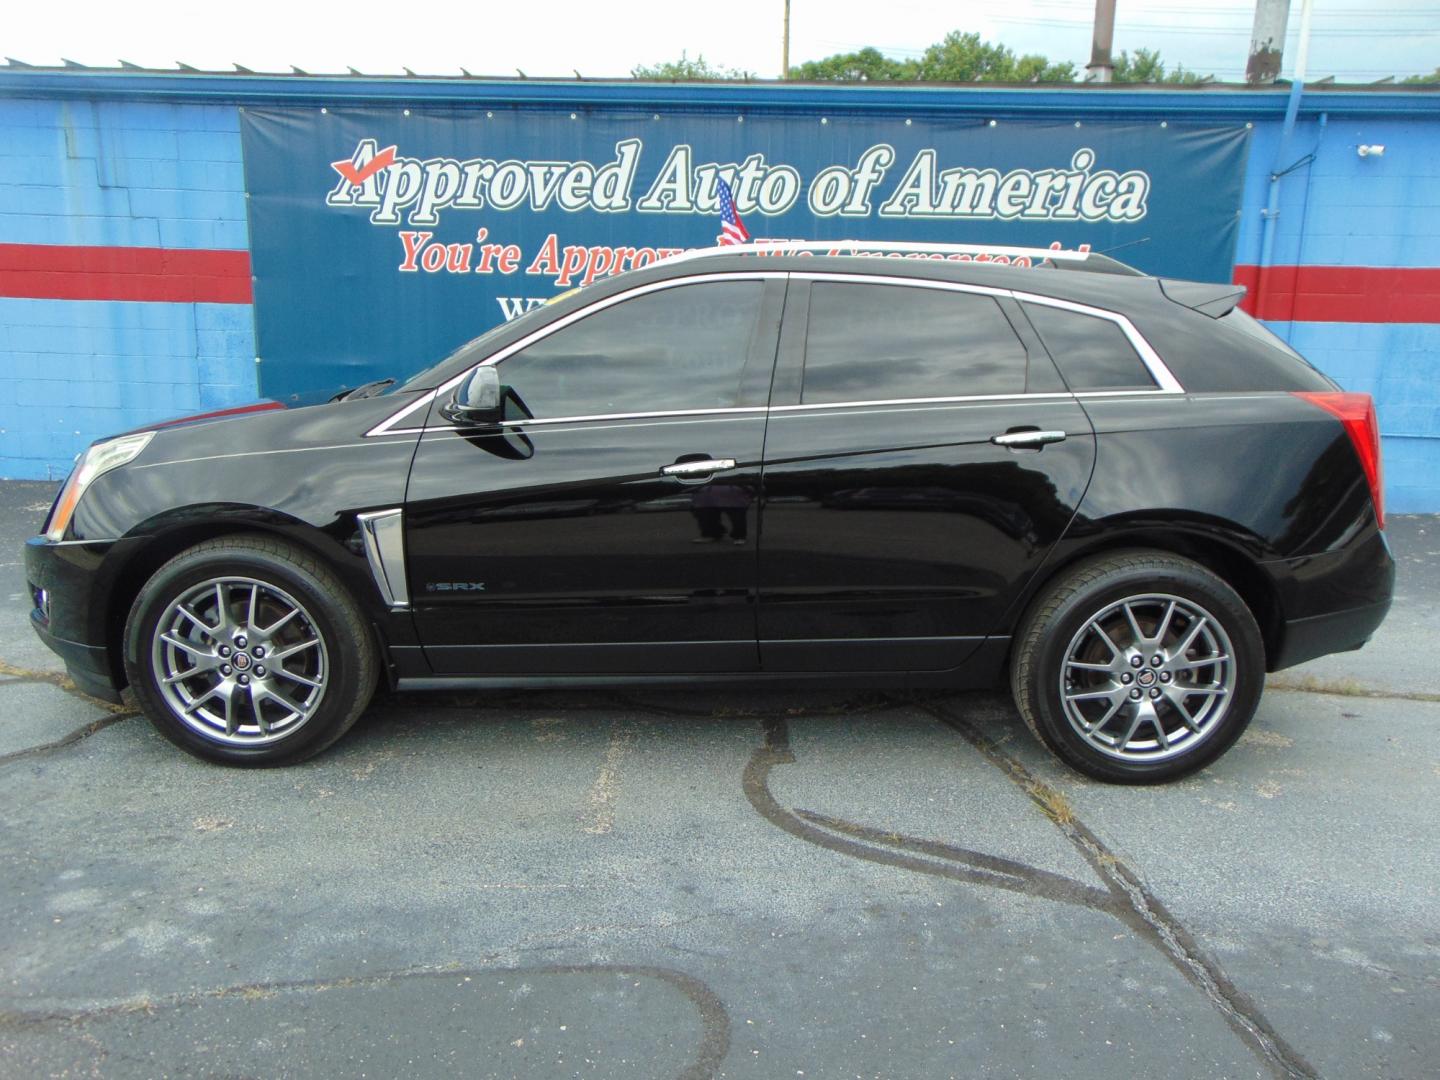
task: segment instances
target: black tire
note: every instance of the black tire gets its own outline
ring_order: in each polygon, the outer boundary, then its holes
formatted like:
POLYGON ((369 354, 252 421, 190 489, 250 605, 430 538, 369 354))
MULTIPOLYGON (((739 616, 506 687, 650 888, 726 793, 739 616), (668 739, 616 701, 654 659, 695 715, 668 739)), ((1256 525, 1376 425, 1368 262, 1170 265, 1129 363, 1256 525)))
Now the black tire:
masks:
POLYGON ((1189 775, 1218 759, 1241 735, 1255 713, 1264 684, 1265 651, 1256 620, 1240 596, 1213 572, 1187 559, 1156 551, 1128 551, 1092 558, 1069 569, 1042 592, 1021 621, 1011 661, 1011 689, 1023 720, 1041 743, 1063 762, 1091 777, 1113 783, 1160 783, 1189 775), (1195 644, 1186 650, 1184 637, 1193 627, 1195 644))
POLYGON ((377 677, 377 647, 356 602, 339 580, 311 554, 277 539, 247 535, 204 541, 167 562, 146 582, 131 607, 124 631, 124 661, 129 682, 141 710, 162 735, 191 754, 214 762, 246 766, 269 766, 296 763, 328 748, 354 724, 372 696, 377 677), (221 601, 198 605, 207 629, 177 613, 175 604, 218 579, 228 614, 239 624, 222 632, 221 601), (249 591, 258 582, 256 610, 283 613, 291 602, 299 610, 271 637, 257 635, 254 643, 242 637, 250 616, 249 591), (173 657, 185 657, 184 667, 198 673, 181 679, 176 690, 163 685, 173 657), (201 659, 192 648, 177 649, 157 640, 158 632, 176 636, 213 653, 201 659), (282 700, 308 700, 308 705, 294 706, 295 718, 285 722, 282 700), (227 692, 197 706, 196 699, 221 682, 227 692), (218 666, 222 637, 229 665, 218 666), (190 708, 182 708, 181 696, 190 698, 190 708), (225 734, 233 716, 236 729, 225 734), (235 671, 242 662, 248 674, 235 671))

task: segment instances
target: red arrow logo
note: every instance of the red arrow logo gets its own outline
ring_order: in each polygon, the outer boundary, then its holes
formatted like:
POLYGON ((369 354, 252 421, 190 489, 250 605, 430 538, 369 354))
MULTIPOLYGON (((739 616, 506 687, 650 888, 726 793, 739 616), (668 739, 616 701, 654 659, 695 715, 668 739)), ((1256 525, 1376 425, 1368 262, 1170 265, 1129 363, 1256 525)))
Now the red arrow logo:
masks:
POLYGON ((359 187, 369 177, 394 163, 396 157, 397 145, 392 145, 377 153, 375 157, 363 167, 357 169, 350 159, 332 162, 332 167, 353 186, 359 187))

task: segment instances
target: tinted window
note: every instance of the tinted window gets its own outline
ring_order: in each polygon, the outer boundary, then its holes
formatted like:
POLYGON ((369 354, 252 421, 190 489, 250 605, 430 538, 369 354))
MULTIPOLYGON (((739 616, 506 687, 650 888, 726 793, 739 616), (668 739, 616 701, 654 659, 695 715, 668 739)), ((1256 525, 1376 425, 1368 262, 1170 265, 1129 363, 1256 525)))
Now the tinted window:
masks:
POLYGON ((1027 355, 998 304, 991 297, 917 287, 816 282, 811 294, 802 403, 1024 393, 1027 355))
POLYGON ((1156 385, 1142 361, 1120 327, 1110 320, 1029 302, 1023 307, 1073 392, 1115 389, 1153 389, 1156 385))
POLYGON ((602 310, 548 336, 502 362, 501 380, 513 387, 536 418, 729 407, 735 404, 757 317, 763 281, 735 281, 679 286, 639 296, 602 310))

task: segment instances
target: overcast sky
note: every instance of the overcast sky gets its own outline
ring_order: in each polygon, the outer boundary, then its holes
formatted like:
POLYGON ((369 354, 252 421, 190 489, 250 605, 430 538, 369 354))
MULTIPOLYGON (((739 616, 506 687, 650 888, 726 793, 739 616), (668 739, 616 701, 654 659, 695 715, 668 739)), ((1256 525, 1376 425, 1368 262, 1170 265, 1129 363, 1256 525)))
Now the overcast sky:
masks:
MULTIPOLYGON (((178 60, 203 68, 228 68, 233 61, 257 70, 343 72, 348 64, 368 73, 399 73, 403 65, 423 74, 456 74, 462 65, 475 74, 513 76, 518 67, 531 76, 626 76, 635 65, 701 54, 712 63, 778 77, 783 0, 731 0, 726 4, 685 0, 504 0, 421 0, 407 4, 389 0, 250 0, 235 4, 204 0, 67 0, 54 4, 8 0, 0 28, 0 53, 36 64, 57 64, 62 57, 91 65, 112 65, 120 58, 145 66, 170 67, 178 60)), ((792 0, 792 64, 872 44, 892 56, 914 56, 952 29, 971 30, 1020 52, 1038 52, 1083 66, 1088 56, 1094 0, 792 0)), ((1309 75, 1358 82, 1431 71, 1440 65, 1440 0, 1316 0, 1309 75)), ((1165 60, 1229 82, 1243 78, 1254 0, 1118 0, 1115 49, 1158 48, 1165 60)), ((1292 72, 1301 0, 1293 0, 1284 74, 1292 72)))

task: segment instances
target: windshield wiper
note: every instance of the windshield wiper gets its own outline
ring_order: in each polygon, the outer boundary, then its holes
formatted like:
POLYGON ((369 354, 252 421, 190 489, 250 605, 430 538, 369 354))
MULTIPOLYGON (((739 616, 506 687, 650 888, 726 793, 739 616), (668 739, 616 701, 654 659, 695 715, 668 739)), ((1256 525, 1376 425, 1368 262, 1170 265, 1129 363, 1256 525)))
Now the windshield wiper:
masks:
POLYGON ((380 391, 395 383, 395 378, 386 378, 366 383, 351 389, 340 392, 331 399, 332 402, 350 400, 356 400, 373 396, 380 391))

